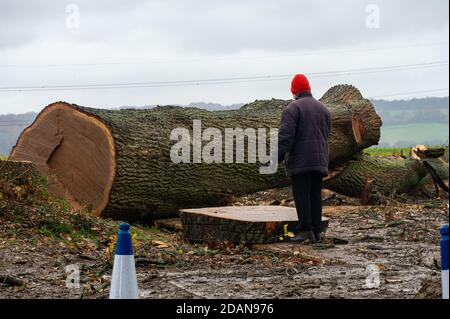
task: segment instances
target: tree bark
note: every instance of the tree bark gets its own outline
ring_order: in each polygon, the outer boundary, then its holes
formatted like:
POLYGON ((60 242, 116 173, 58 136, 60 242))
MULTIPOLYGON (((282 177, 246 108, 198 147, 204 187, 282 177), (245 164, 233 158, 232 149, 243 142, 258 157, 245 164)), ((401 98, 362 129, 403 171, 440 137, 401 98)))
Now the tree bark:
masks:
MULTIPOLYGON (((296 209, 280 206, 228 206, 226 207, 219 207, 195 209, 181 209, 180 214, 185 239, 192 242, 205 242, 226 241, 237 244, 241 243, 246 244, 269 243, 284 241, 289 241, 288 232, 295 233, 298 225, 298 219, 296 209)), ((329 222, 328 218, 322 218, 322 229, 325 234, 329 222)))
MULTIPOLYGON (((50 176, 53 183, 51 189, 54 194, 83 202, 91 206, 95 214, 126 219, 147 219, 175 216, 180 208, 219 206, 225 204, 230 195, 252 193, 260 190, 287 186, 289 182, 282 167, 273 175, 263 175, 259 173, 260 164, 174 164, 170 158, 170 150, 175 141, 170 140, 171 130, 181 127, 186 128, 192 133, 193 120, 201 120, 203 129, 209 127, 218 128, 224 136, 224 128, 278 128, 281 111, 290 101, 272 99, 250 103, 238 110, 209 112, 201 109, 166 106, 151 109, 105 110, 88 108, 62 102, 51 104, 43 110, 32 125, 23 132, 11 154, 10 160, 31 160, 41 172, 50 176)), ((334 168, 350 159, 356 153, 379 142, 381 121, 370 101, 364 99, 356 88, 346 85, 340 85, 330 89, 321 100, 326 104, 332 115, 332 128, 330 134, 330 169, 334 168)))
POLYGON ((432 181, 427 169, 426 165, 430 165, 438 176, 443 180, 448 180, 449 177, 448 164, 441 159, 437 158, 428 158, 423 160, 398 158, 374 157, 367 154, 357 154, 354 158, 344 165, 336 174, 331 176, 324 181, 324 187, 343 195, 360 198, 365 202, 370 202, 370 197, 375 194, 380 194, 386 196, 396 194, 409 193, 414 191, 420 186, 432 181), (424 165, 425 160, 427 164, 424 165))

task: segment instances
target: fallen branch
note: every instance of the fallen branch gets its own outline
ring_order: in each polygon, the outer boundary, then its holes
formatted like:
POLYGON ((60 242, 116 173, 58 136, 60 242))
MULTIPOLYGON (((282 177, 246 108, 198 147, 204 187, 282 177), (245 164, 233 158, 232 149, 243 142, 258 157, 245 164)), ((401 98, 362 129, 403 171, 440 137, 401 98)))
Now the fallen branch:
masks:
POLYGON ((448 164, 439 158, 431 158, 426 160, 427 165, 421 160, 410 158, 406 159, 400 158, 373 157, 367 154, 357 154, 348 164, 344 170, 330 179, 324 180, 324 187, 330 190, 343 195, 359 198, 364 202, 371 202, 383 196, 391 196, 395 194, 412 193, 420 187, 432 181, 429 176, 433 174, 438 182, 444 187, 443 180, 448 180, 449 176, 448 168, 448 164), (429 174, 430 170, 425 167, 432 167, 433 171, 429 174))
POLYGON ((19 279, 10 275, 4 275, 0 274, 0 283, 1 285, 10 286, 22 286, 24 285, 23 281, 22 281, 19 279))
MULTIPOLYGON (((448 193, 449 193, 449 188, 445 183, 441 177, 436 171, 432 165, 426 161, 422 161, 423 164, 425 168, 432 178, 435 185, 439 186, 441 189, 448 193)), ((437 188, 437 197, 439 194, 439 188, 437 188)))

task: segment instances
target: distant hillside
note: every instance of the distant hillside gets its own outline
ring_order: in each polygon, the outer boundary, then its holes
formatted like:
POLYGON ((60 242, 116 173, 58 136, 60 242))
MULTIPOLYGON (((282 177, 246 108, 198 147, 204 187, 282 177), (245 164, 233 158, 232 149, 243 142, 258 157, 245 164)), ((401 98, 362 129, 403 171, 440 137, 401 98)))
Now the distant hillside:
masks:
POLYGON ((376 100, 372 101, 377 112, 383 120, 383 125, 381 131, 380 147, 405 147, 418 144, 435 145, 448 144, 449 140, 449 97, 442 98, 426 98, 407 100, 396 100, 392 101, 376 100))
POLYGON ((17 140, 18 137, 23 130, 33 122, 37 114, 38 113, 25 113, 27 114, 14 115, 16 114, 0 115, 0 155, 9 155, 11 149, 17 140))
MULTIPOLYGON (((426 144, 435 145, 449 142, 449 97, 444 98, 429 98, 406 100, 397 100, 393 101, 377 100, 372 101, 378 113, 383 119, 382 135, 380 145, 384 147, 397 147, 414 145, 419 144, 426 144)), ((38 113, 28 113, 17 115, 13 114, 5 115, 0 115, 0 155, 5 154, 9 154, 12 146, 16 143, 18 137, 24 128, 31 124, 38 113)), ((212 111, 237 109, 244 104, 221 105, 217 103, 197 102, 185 105, 189 107, 198 107, 212 111)), ((155 107, 155 105, 147 106, 123 106, 114 109, 135 108, 142 109, 155 107)))
POLYGON ((372 100, 378 114, 382 117, 384 125, 396 125, 416 123, 449 123, 449 100, 448 96, 443 98, 427 98, 407 100, 396 100, 392 101, 378 100, 372 100))

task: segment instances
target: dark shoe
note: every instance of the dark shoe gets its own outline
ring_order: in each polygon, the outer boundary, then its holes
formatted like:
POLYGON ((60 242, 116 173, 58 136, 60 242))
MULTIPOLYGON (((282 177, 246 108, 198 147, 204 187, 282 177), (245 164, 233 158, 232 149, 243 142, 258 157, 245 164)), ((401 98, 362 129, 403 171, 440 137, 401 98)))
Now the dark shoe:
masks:
POLYGON ((312 231, 299 231, 294 237, 290 239, 291 242, 298 243, 298 244, 303 243, 307 241, 311 244, 314 244, 316 241, 314 234, 312 231))
POLYGON ((316 234, 314 234, 315 239, 316 243, 320 242, 322 239, 322 237, 320 233, 316 234))

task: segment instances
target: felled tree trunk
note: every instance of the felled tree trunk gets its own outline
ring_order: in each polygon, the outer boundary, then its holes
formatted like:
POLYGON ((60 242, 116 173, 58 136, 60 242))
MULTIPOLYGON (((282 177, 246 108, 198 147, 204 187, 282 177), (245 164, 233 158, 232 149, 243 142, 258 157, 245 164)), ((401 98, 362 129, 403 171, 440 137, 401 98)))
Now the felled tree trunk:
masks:
MULTIPOLYGON (((33 161, 42 173, 50 175, 53 182, 51 189, 55 194, 83 202, 91 206, 96 215, 130 219, 148 219, 176 215, 180 208, 219 206, 225 204, 230 195, 250 193, 266 189, 286 186, 289 182, 282 166, 276 174, 262 175, 259 171, 261 164, 184 163, 176 164, 170 160, 170 151, 175 141, 170 140, 171 131, 176 128, 187 128, 192 134, 193 120, 202 120, 202 128, 218 128, 224 136, 224 128, 278 128, 282 108, 290 101, 274 100, 256 101, 234 111, 211 112, 199 109, 168 106, 141 110, 104 110, 88 108, 62 102, 53 103, 43 110, 32 125, 23 132, 11 154, 10 159, 33 161)), ((381 121, 370 101, 363 98, 358 90, 352 86, 342 85, 331 88, 322 99, 331 112, 333 122, 330 137, 330 168, 338 166, 363 149, 379 142, 381 121)))
POLYGON ((449 178, 448 164, 439 158, 428 158, 420 160, 412 158, 397 158, 373 157, 367 154, 358 154, 335 173, 324 181, 324 187, 343 195, 359 198, 364 202, 371 202, 370 197, 377 194, 386 195, 409 193, 414 191, 420 186, 433 180, 428 173, 427 165, 431 166, 438 176, 445 181, 449 178))

